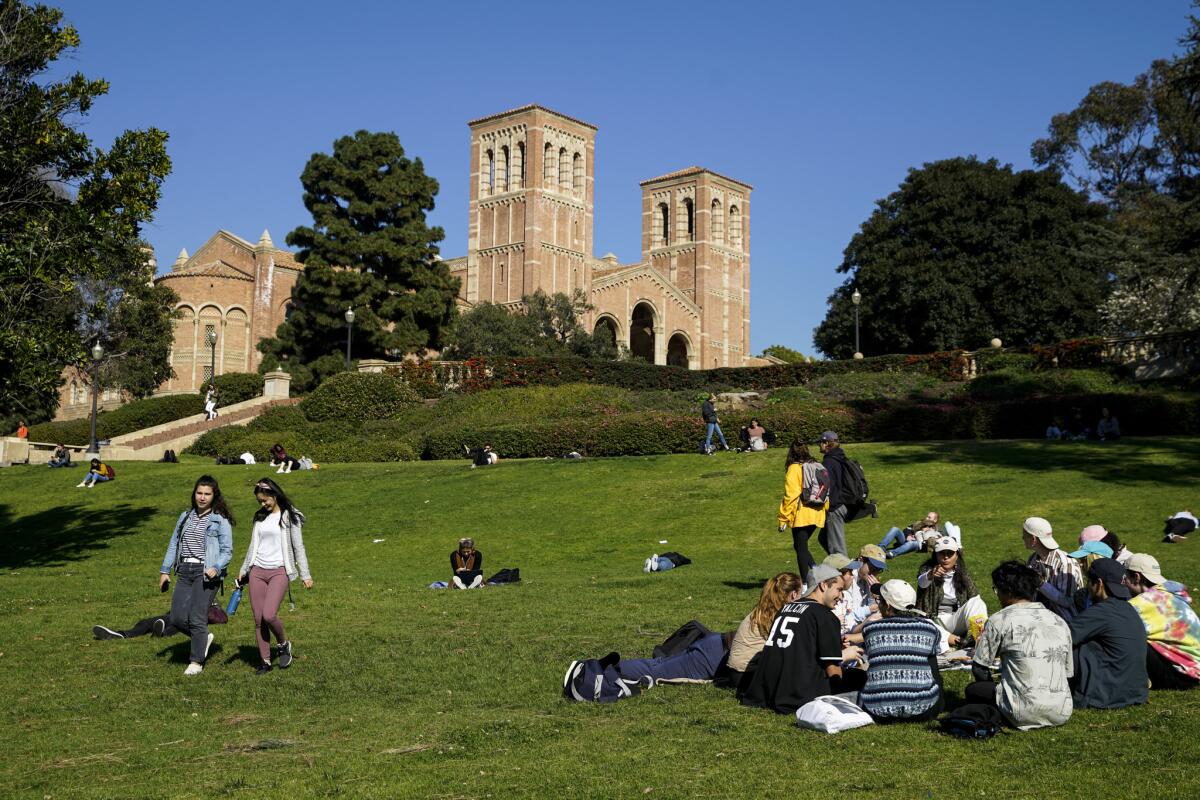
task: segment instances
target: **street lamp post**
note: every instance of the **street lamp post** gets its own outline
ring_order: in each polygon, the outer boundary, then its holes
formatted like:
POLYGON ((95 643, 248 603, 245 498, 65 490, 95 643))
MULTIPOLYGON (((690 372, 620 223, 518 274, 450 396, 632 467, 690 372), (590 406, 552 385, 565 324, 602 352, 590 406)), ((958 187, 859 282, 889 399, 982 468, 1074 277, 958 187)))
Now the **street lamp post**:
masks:
POLYGON ((215 328, 207 333, 206 337, 206 341, 210 348, 211 353, 210 370, 210 388, 215 384, 215 348, 217 341, 217 334, 215 328))
POLYGON ((863 355, 860 348, 860 342, 859 307, 861 303, 862 297, 861 293, 856 289, 852 294, 851 299, 854 306, 855 322, 855 352, 853 357, 856 359, 862 359, 863 355))
POLYGON ((348 372, 351 368, 351 345, 352 325, 355 318, 355 314, 352 308, 348 308, 344 315, 347 325, 346 352, 346 369, 348 372))
POLYGON ((91 349, 92 363, 92 396, 90 426, 90 445, 89 452, 98 455, 97 424, 98 371, 99 361, 103 354, 103 349, 98 340, 91 349))

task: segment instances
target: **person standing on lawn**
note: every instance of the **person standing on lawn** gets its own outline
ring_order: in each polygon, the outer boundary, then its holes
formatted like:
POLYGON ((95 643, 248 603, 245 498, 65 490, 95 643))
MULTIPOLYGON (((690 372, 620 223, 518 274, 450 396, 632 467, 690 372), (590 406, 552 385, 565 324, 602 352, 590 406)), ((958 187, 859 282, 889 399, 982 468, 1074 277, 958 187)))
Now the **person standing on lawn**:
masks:
POLYGON ((783 496, 777 515, 780 532, 791 529, 798 570, 802 579, 806 581, 809 572, 816 563, 808 547, 809 537, 824 524, 829 503, 827 497, 818 504, 814 502, 804 503, 805 490, 818 481, 816 470, 822 467, 810 454, 807 445, 797 437, 790 446, 785 462, 785 484, 783 496))
POLYGON ((307 560, 302 531, 306 519, 276 483, 268 478, 262 478, 254 486, 254 497, 261 506, 255 514, 250 544, 239 573, 238 585, 248 586, 254 616, 256 641, 261 661, 255 674, 264 675, 272 670, 270 638, 272 634, 276 636, 279 668, 286 670, 293 662, 292 642, 287 638, 278 612, 291 581, 299 577, 307 590, 314 586, 307 560))
POLYGON ((1125 582, 1125 568, 1111 558, 1101 558, 1092 562, 1088 572, 1088 590, 1092 604, 1069 623, 1074 654, 1074 674, 1070 680, 1075 708, 1118 708, 1145 703, 1148 699, 1146 660, 1147 635, 1139 614, 1129 603, 1131 592, 1125 582))
POLYGON ((1071 634, 1066 623, 1037 600, 1042 578, 1034 569, 1015 561, 1001 563, 992 573, 993 587, 1002 606, 988 621, 976 646, 972 666, 975 682, 965 687, 964 696, 968 703, 982 703, 996 707, 1010 724, 1021 730, 1061 725, 1069 720, 1074 706, 1069 681, 1073 673, 1071 634), (1000 684, 991 681, 991 666, 998 658, 1000 662, 1000 684))
POLYGON ((1050 523, 1042 517, 1030 517, 1023 522, 1023 540, 1027 549, 1033 551, 1026 564, 1041 577, 1039 596, 1048 608, 1069 622, 1076 614, 1075 595, 1084 582, 1078 562, 1060 548, 1053 536, 1050 523))
POLYGON ((721 430, 718 416, 715 409, 716 394, 710 393, 703 403, 701 409, 703 422, 706 426, 706 437, 704 443, 704 453, 710 455, 714 452, 712 441, 714 431, 719 438, 723 450, 730 449, 721 430))
POLYGON ((191 636, 190 662, 184 675, 200 675, 214 637, 208 630, 208 609, 232 556, 233 545, 232 528, 234 520, 223 498, 216 480, 204 474, 196 482, 192 493, 191 508, 181 514, 176 524, 160 569, 160 589, 166 590, 173 571, 177 581, 171 604, 170 625, 191 636))
POLYGON ((829 506, 824 526, 819 535, 819 542, 827 553, 838 553, 848 555, 845 537, 845 525, 849 509, 858 503, 859 499, 854 497, 849 483, 848 468, 845 454, 840 445, 837 433, 832 431, 824 431, 820 437, 819 446, 824 457, 823 463, 829 475, 829 506))

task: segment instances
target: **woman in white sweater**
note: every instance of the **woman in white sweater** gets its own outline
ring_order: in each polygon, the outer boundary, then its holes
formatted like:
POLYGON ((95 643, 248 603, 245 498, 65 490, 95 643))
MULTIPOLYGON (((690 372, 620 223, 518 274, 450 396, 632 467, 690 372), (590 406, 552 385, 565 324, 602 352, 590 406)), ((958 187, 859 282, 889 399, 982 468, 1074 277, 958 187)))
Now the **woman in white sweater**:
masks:
POLYGON ((248 552, 239 572, 238 585, 248 587, 255 620, 255 634, 261 660, 255 674, 263 675, 272 670, 270 639, 272 633, 276 636, 279 668, 288 668, 293 660, 292 643, 286 636, 278 612, 290 581, 300 578, 306 588, 312 589, 313 583, 307 560, 302 534, 305 518, 276 483, 267 477, 255 484, 255 497, 262 507, 256 512, 248 552))

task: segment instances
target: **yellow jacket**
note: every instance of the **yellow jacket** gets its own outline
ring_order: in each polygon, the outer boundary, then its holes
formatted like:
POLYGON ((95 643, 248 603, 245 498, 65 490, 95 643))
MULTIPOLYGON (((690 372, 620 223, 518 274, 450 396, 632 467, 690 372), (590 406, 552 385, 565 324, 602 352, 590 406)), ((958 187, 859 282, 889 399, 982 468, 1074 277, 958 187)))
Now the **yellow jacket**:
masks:
POLYGON ((819 509, 806 506, 799 502, 803 486, 803 469, 801 464, 797 463, 788 466, 785 478, 784 496, 778 511, 778 524, 794 528, 812 525, 823 527, 825 523, 828 501, 819 509))

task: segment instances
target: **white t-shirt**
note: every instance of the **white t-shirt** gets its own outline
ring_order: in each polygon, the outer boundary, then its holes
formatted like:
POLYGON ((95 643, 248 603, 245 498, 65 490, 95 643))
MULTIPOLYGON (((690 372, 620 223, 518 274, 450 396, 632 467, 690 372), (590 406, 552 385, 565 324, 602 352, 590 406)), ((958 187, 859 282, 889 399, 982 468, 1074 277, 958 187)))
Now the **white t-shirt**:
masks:
POLYGON ((281 512, 275 511, 262 520, 255 523, 255 528, 259 537, 257 550, 255 554, 254 565, 266 569, 271 569, 285 566, 282 544, 281 512))
POLYGON ((239 456, 243 463, 248 465, 252 465, 256 464, 256 460, 252 453, 246 451, 239 456))

